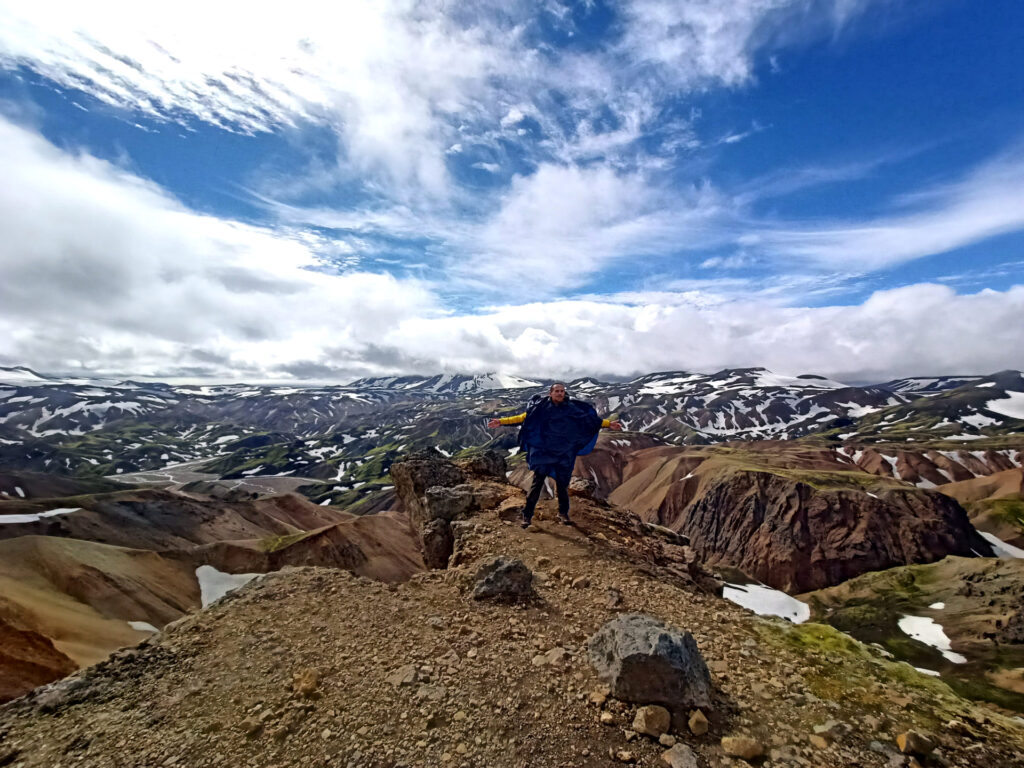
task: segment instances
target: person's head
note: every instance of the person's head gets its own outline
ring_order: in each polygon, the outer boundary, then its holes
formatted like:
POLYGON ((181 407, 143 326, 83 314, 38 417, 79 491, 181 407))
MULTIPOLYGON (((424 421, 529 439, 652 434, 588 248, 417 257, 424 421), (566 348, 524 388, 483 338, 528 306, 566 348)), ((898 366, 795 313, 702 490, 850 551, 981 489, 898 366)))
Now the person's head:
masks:
POLYGON ((566 400, 567 394, 565 385, 562 383, 556 383, 551 385, 549 392, 552 401, 556 403, 560 403, 566 400))

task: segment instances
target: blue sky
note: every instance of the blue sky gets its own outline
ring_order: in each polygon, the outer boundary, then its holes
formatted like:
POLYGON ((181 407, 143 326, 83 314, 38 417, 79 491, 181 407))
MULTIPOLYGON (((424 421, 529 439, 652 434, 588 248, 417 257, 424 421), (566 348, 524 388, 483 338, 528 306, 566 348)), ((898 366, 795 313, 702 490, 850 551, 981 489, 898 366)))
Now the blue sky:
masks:
POLYGON ((346 379, 377 373, 498 370, 525 375, 626 375, 654 370, 763 365, 787 373, 814 372, 860 382, 907 374, 982 372, 1024 365, 1024 45, 1024 6, 1011 0, 910 2, 896 0, 640 0, 618 3, 390 2, 299 3, 280 8, 186 2, 160 10, 121 2, 44 7, 0 1, 0 226, 9 234, 0 245, 0 364, 182 379, 346 379))

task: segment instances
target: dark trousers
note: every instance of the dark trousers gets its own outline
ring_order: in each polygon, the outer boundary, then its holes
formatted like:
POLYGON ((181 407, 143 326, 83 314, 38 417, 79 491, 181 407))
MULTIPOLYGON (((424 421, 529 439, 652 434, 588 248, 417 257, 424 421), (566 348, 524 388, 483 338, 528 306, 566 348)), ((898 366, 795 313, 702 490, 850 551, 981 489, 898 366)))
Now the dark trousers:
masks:
MULTIPOLYGON (((533 481, 527 496, 526 503, 523 512, 523 518, 527 521, 531 520, 537 503, 544 487, 545 479, 549 476, 546 472, 535 471, 533 481)), ((550 475, 555 483, 559 514, 568 517, 569 507, 568 482, 560 482, 554 475, 550 475)))

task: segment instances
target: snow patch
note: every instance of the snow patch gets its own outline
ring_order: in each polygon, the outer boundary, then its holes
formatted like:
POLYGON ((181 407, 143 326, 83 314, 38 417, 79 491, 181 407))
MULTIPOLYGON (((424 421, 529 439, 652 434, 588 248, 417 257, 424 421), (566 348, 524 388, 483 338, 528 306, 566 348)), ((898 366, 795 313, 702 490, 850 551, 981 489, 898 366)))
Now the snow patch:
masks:
POLYGON ((931 609, 938 610, 942 610, 946 607, 944 602, 937 602, 927 606, 931 609))
POLYGON ((1024 420, 1024 393, 1011 391, 1006 391, 1006 398, 1004 398, 988 401, 984 407, 988 410, 1018 420, 1024 420))
POLYGON ((154 633, 159 632, 159 629, 150 623, 142 621, 129 621, 127 622, 134 630, 154 633))
POLYGON ((21 487, 15 487, 15 491, 21 498, 25 498, 26 494, 25 493, 21 487))
POLYGON ((929 617, 922 617, 905 615, 899 620, 898 625, 901 631, 913 638, 940 651, 945 659, 957 664, 967 663, 967 658, 951 650, 951 642, 944 632, 942 626, 929 617))
POLYGON ((923 674, 936 677, 941 677, 940 673, 937 671, 918 667, 914 667, 914 669, 923 674))
POLYGON ((230 592, 241 587, 262 574, 255 573, 235 574, 224 573, 208 565, 201 565, 196 570, 196 576, 200 586, 202 607, 206 607, 230 592))
POLYGON ((783 592, 758 584, 735 585, 727 583, 723 591, 723 597, 754 612, 759 615, 767 615, 785 618, 795 623, 802 623, 810 619, 810 606, 783 592))
POLYGON ((37 513, 6 515, 0 515, 0 524, 5 524, 28 523, 37 522, 41 519, 61 515, 69 514, 80 510, 82 508, 57 508, 42 512, 37 513))
POLYGON ((1024 549, 1019 548, 1003 541, 991 533, 983 532, 978 532, 987 540, 988 540, 996 554, 996 556, 1003 559, 1024 558, 1024 549))

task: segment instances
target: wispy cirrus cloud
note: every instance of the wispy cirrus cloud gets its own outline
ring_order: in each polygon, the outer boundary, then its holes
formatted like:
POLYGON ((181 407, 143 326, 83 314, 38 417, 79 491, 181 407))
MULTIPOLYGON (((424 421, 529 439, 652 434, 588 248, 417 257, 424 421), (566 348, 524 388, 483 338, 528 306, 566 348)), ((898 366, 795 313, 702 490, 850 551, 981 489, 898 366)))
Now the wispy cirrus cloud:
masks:
POLYGON ((1024 229, 1024 152, 1018 147, 988 161, 958 180, 917 191, 893 200, 893 213, 879 218, 820 224, 778 222, 775 228, 749 232, 744 241, 777 257, 797 260, 826 267, 870 271, 953 250, 999 235, 1024 229))

